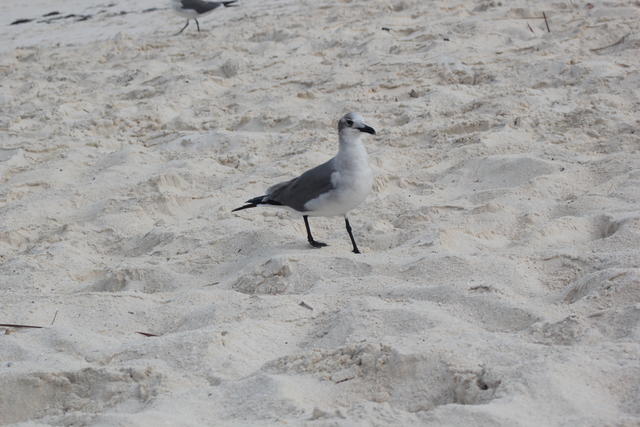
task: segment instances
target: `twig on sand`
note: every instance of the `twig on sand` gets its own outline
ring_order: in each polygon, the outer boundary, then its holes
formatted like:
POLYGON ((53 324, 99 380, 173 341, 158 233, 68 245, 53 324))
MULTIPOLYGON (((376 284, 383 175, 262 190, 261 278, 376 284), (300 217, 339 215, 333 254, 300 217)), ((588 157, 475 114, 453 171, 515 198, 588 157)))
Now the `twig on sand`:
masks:
POLYGON ((16 25, 26 23, 33 21, 33 19, 18 19, 8 24, 11 25, 16 25))
POLYGON ((542 14, 543 12, 543 16, 546 26, 546 27, 549 33, 551 32, 547 18, 545 13, 543 10, 542 14))
POLYGON ((13 328, 45 328, 42 326, 27 325, 19 324, 12 324, 6 323, 8 324, 3 323, 1 325, 0 323, 0 327, 13 328))
POLYGON ((529 29, 533 34, 534 32, 534 31, 528 22, 527 25, 529 29))
POLYGON ((302 301, 298 304, 302 307, 310 310, 312 310, 314 309, 303 301, 302 301))
POLYGON ((59 310, 56 310, 53 318, 50 324, 51 327, 54 323, 57 317, 58 311, 59 310))
POLYGON ((627 271, 623 271, 623 272, 617 274, 609 278, 608 281, 612 281, 620 277, 627 275, 628 273, 627 271))
POLYGON ((497 18, 493 20, 495 21, 508 20, 529 20, 544 19, 544 17, 542 16, 519 16, 515 17, 509 17, 497 18))
MULTIPOLYGON (((46 327, 42 326, 30 325, 18 324, 4 323, 0 323, 0 327, 9 328, 31 328, 40 329, 45 328, 46 330, 46 327)), ((144 332, 136 331, 137 334, 140 334, 147 337, 157 337, 158 335, 150 333, 144 332)), ((52 324, 54 322, 58 312, 57 310, 51 323, 52 324)))
POLYGON ((625 40, 631 33, 627 33, 627 34, 623 36, 617 41, 609 45, 603 46, 604 47, 594 48, 590 49, 590 51, 595 52, 609 48, 616 46, 623 43, 625 40))
POLYGON ((492 290, 491 287, 484 285, 478 285, 469 288, 469 291, 477 291, 488 292, 492 290))

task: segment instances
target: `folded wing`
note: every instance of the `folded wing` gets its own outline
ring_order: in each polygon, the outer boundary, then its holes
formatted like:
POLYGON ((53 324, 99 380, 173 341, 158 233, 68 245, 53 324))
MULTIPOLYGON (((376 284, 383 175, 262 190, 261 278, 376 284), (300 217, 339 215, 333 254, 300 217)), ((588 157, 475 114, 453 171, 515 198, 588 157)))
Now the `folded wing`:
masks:
POLYGON ((306 210, 304 206, 309 200, 313 200, 321 195, 335 189, 331 178, 335 170, 333 159, 307 171, 298 177, 286 182, 279 183, 271 187, 267 191, 267 195, 268 199, 302 212, 306 210))

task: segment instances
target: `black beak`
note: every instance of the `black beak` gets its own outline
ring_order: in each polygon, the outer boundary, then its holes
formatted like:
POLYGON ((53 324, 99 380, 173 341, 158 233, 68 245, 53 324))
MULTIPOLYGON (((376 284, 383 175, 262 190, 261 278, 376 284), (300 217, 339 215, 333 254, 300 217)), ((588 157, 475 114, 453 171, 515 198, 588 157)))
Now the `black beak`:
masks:
POLYGON ((358 130, 361 130, 359 131, 364 132, 374 135, 376 134, 375 130, 372 127, 365 125, 363 127, 359 127, 358 130))

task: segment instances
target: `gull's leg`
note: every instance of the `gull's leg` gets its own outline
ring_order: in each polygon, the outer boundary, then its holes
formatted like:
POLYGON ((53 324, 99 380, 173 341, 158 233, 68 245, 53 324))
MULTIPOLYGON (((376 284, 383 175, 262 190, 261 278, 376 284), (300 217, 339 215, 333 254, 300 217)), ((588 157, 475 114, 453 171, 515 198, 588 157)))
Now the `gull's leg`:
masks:
POLYGON ((187 21, 185 25, 180 31, 173 35, 176 36, 180 34, 186 29, 189 24, 189 19, 187 19, 187 21))
POLYGON ((303 218, 305 223, 307 233, 307 237, 309 244, 315 248, 319 248, 323 247, 328 245, 327 244, 320 242, 314 240, 311 233, 310 227, 308 221, 308 216, 304 214, 303 218))
POLYGON ((350 225, 349 221, 346 215, 345 216, 345 220, 346 228, 347 230, 353 246, 353 252, 357 254, 361 253, 358 248, 353 235, 352 233, 352 229, 350 225))
POLYGON ((195 19, 195 20, 197 27, 197 31, 200 32, 199 23, 197 19, 195 19))

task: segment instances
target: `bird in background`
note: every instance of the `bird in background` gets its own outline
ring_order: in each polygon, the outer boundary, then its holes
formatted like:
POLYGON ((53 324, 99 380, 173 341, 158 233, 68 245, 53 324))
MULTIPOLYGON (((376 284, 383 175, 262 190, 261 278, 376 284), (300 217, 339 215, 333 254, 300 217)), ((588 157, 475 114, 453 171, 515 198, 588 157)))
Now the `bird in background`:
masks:
POLYGON ((347 214, 365 200, 372 187, 373 175, 369 165, 367 153, 361 139, 364 133, 375 135, 375 130, 366 124, 360 114, 351 112, 347 114, 338 121, 339 146, 338 153, 330 160, 305 172, 298 177, 272 186, 266 190, 266 194, 246 200, 245 205, 232 210, 234 212, 263 205, 289 208, 302 215, 307 233, 307 240, 312 247, 319 248, 327 245, 314 239, 311 233, 308 216, 344 216, 346 228, 352 244, 354 253, 360 253, 353 235, 347 214))
POLYGON ((217 2, 198 0, 172 0, 172 6, 177 13, 187 18, 187 21, 183 28, 177 33, 175 35, 181 34, 187 27, 191 19, 195 20, 197 27, 199 33, 200 30, 199 23, 197 18, 206 14, 221 6, 228 7, 238 6, 235 4, 237 0, 217 2))

